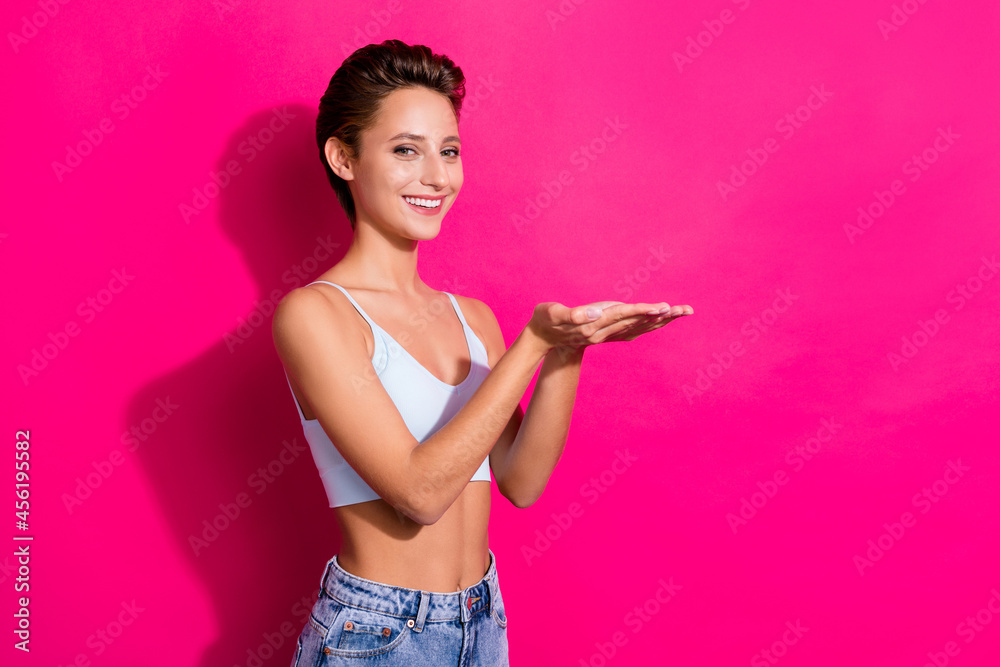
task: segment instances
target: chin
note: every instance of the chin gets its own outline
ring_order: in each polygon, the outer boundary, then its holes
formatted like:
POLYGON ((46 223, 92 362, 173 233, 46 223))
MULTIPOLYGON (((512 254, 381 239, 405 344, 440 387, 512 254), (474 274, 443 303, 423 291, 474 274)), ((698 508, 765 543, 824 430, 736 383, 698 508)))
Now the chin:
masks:
POLYGON ((435 224, 433 227, 429 226, 416 232, 414 236, 415 240, 430 240, 435 238, 440 234, 441 228, 441 224, 435 224))

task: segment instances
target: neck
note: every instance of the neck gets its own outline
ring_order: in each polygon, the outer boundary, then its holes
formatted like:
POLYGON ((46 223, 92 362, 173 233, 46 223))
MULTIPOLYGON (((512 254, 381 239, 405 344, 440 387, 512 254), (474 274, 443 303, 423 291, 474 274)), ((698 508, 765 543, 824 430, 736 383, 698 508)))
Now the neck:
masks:
POLYGON ((418 274, 418 241, 397 236, 389 236, 382 234, 372 226, 358 223, 349 249, 339 264, 367 288, 375 290, 395 292, 410 295, 417 295, 424 285, 418 274))

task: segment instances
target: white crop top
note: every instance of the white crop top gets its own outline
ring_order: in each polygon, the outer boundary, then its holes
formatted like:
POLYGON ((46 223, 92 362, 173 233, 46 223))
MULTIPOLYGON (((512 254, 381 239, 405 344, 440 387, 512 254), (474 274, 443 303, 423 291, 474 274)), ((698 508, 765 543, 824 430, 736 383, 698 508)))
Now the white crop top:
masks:
MULTIPOLYGON (((490 371, 487 352, 481 341, 468 325, 454 296, 446 292, 462 325, 471 359, 470 372, 459 385, 450 385, 440 380, 424 367, 372 320, 343 287, 326 281, 314 281, 335 286, 346 296, 371 327, 374 340, 372 364, 377 376, 398 410, 412 435, 419 442, 424 442, 452 418, 467 401, 490 371)), ((344 459, 322 427, 318 419, 306 420, 293 392, 293 399, 331 507, 335 507, 374 500, 380 498, 344 459)), ((469 481, 491 481, 488 455, 469 481)))

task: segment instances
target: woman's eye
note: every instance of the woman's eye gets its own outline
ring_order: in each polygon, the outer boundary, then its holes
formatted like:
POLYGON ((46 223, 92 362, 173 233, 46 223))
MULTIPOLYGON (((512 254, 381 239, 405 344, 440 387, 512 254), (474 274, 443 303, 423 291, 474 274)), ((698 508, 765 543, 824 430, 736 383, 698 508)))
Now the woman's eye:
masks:
MULTIPOLYGON (((394 154, 405 155, 416 154, 416 151, 412 147, 402 146, 394 148, 394 154), (408 153, 405 151, 411 151, 408 153)), ((450 148, 441 152, 448 157, 458 157, 459 153, 458 149, 450 148)))

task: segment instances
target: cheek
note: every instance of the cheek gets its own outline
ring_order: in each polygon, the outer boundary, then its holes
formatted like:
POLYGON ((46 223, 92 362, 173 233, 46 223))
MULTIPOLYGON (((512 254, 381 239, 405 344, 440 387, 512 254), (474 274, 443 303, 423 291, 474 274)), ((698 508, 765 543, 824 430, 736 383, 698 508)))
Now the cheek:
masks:
POLYGON ((383 172, 385 175, 385 181, 392 189, 400 189, 405 187, 413 181, 417 173, 416 165, 412 163, 397 162, 389 167, 383 172))
POLYGON ((374 185, 371 196, 378 206, 393 206, 394 202, 388 201, 398 197, 408 184, 412 183, 412 176, 408 175, 409 169, 400 169, 396 165, 386 171, 382 172, 374 185))

